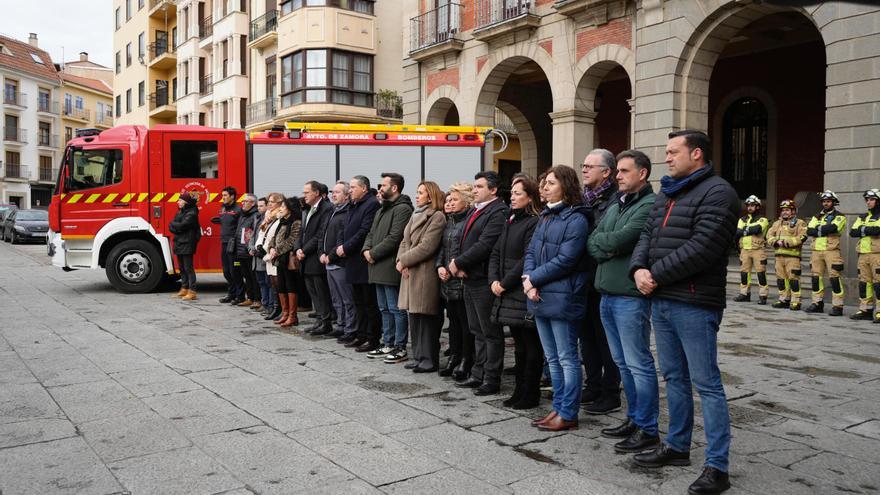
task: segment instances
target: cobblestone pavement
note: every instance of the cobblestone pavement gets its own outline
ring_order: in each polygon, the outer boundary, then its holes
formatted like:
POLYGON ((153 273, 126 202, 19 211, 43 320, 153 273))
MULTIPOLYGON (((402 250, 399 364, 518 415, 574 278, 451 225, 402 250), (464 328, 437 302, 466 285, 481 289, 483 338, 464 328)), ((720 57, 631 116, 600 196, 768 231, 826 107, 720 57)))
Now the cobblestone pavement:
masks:
MULTIPOLYGON (((610 440, 599 437, 599 428, 618 423, 622 417, 582 417, 580 430, 561 434, 541 433, 528 425, 529 418, 545 414, 547 407, 521 413, 501 406, 502 395, 478 398, 436 376, 415 375, 401 366, 372 361, 329 340, 281 332, 246 310, 216 303, 222 288, 217 277, 203 277, 201 300, 190 304, 172 300, 169 293, 123 295, 113 291, 100 271, 63 272, 48 265, 43 246, 0 245, 0 491, 3 495, 66 493, 231 493, 402 493, 528 493, 684 493, 701 468, 703 437, 698 416, 692 467, 646 470, 633 466, 630 456, 614 454, 610 440)), ((732 303, 725 315, 718 349, 734 425, 731 466, 732 493, 878 493, 880 487, 880 325, 732 303)))

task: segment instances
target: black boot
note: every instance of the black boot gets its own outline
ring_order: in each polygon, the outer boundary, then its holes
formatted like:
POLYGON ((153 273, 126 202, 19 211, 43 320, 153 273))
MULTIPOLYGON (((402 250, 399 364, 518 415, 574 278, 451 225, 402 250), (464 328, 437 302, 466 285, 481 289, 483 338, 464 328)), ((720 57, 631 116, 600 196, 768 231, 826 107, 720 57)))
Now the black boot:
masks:
POLYGON ((843 316, 843 307, 841 306, 832 306, 831 310, 828 312, 829 316, 843 316))
POLYGON ((751 294, 739 294, 732 300, 735 302, 747 302, 751 300, 750 295, 751 294))
POLYGON ((543 361, 526 361, 523 367, 523 383, 521 395, 518 401, 512 404, 512 408, 517 410, 530 409, 538 406, 540 401, 541 394, 540 387, 540 383, 543 365, 543 361))
POLYGON ((772 308, 783 309, 787 309, 790 307, 791 301, 789 300, 778 300, 770 306, 774 307, 772 308))
POLYGON ((815 302, 813 303, 805 309, 805 312, 810 313, 820 313, 824 312, 824 302, 820 301, 821 302, 815 302))
POLYGON ((273 320, 277 318, 281 315, 281 310, 282 312, 280 305, 276 305, 271 313, 264 317, 264 320, 273 320))
POLYGON ((730 486, 728 473, 719 470, 713 467, 706 466, 703 470, 699 478, 689 486, 688 493, 692 495, 713 494, 719 494, 729 489, 730 486))
POLYGON ((452 374, 453 379, 457 382, 462 382, 466 380, 470 375, 470 371, 473 365, 473 358, 469 357, 463 357, 459 365, 455 369, 452 374))
POLYGON ((445 367, 438 372, 438 376, 447 377, 452 376, 457 366, 461 363, 461 359, 459 355, 452 354, 449 358, 445 367))

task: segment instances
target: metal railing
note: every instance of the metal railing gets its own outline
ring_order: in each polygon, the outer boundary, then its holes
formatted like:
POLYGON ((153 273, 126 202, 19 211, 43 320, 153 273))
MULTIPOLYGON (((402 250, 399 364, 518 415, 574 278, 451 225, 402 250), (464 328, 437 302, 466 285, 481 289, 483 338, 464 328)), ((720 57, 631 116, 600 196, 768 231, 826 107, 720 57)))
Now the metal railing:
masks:
POLYGON ((26 136, 26 130, 21 128, 13 127, 4 127, 3 135, 4 141, 16 142, 21 143, 27 143, 26 136))
POLYGON ((58 175, 58 169, 50 166, 42 166, 42 164, 39 168, 39 181, 48 182, 52 181, 54 182, 58 175))
POLYGON ((200 21, 198 26, 199 32, 199 38, 202 39, 212 36, 213 32, 213 16, 207 16, 200 21))
POLYGON ((148 96, 149 104, 149 110, 154 110, 160 107, 168 105, 170 103, 169 98, 169 92, 167 88, 163 89, 160 89, 153 93, 148 96))
POLYGON ((252 21, 250 25, 250 34, 249 41, 253 41, 268 33, 275 31, 277 27, 277 10, 270 10, 263 15, 252 21))
POLYGON ((213 75, 208 75, 200 78, 199 83, 199 92, 200 96, 205 96, 213 93, 213 75))
POLYGON ((386 118, 402 119, 403 114, 402 101, 402 97, 397 95, 384 95, 377 93, 375 96, 375 107, 378 116, 386 118))
POLYGON ((509 135, 516 135, 517 133, 516 127, 510 118, 504 112, 497 108, 495 108, 494 124, 493 127, 502 131, 509 135))
POLYGON ((148 52, 150 56, 150 61, 154 60, 167 53, 172 54, 174 53, 175 47, 166 41, 156 41, 148 45, 148 52))
POLYGON ((73 106, 65 106, 63 113, 64 116, 77 119, 86 120, 90 119, 90 109, 80 109, 73 106))
POLYGON ((28 179, 28 169, 27 167, 17 163, 5 163, 4 165, 3 176, 8 179, 28 179))
POLYGON ((38 112, 56 114, 56 115, 60 113, 60 105, 58 101, 54 101, 48 100, 42 98, 38 98, 38 112))
POLYGON ((10 91, 4 89, 3 96, 3 103, 7 105, 13 105, 26 108, 27 106, 27 94, 16 91, 10 91))
POLYGON ((411 19, 411 52, 455 38, 460 29, 461 11, 461 5, 457 3, 448 3, 411 19))
POLYGON ((277 115, 278 99, 273 97, 254 103, 248 105, 246 111, 246 123, 248 125, 269 120, 273 118, 277 115))
POLYGON ((59 142, 60 136, 56 134, 47 134, 40 133, 38 136, 38 140, 37 144, 38 146, 55 148, 59 147, 59 142))
POLYGON ((477 0, 477 29, 486 27, 506 21, 530 13, 534 13, 534 5, 532 0, 477 0))
POLYGON ((96 112, 96 125, 112 126, 113 122, 112 112, 96 112))

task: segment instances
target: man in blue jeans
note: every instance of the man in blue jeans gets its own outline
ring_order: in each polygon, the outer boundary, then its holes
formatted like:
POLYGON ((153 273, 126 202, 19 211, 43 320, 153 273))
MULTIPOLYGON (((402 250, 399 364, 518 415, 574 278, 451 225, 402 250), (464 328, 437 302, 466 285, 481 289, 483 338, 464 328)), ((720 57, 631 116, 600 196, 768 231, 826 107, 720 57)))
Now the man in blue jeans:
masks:
POLYGON ((670 133, 666 151, 667 175, 661 179, 661 188, 633 254, 629 271, 641 293, 651 297, 651 307, 659 363, 664 376, 670 421, 668 435, 655 451, 635 455, 635 463, 645 467, 659 467, 667 465, 688 465, 693 423, 692 383, 700 396, 707 445, 704 468, 700 476, 688 489, 691 494, 719 494, 729 488, 728 463, 730 440, 730 422, 728 408, 717 361, 717 334, 726 302, 727 257, 735 233, 740 204, 737 194, 730 184, 713 173, 711 145, 708 136, 701 131, 683 130, 670 133))
POLYGON ((630 257, 653 205, 656 197, 648 181, 651 169, 651 161, 643 152, 628 149, 617 156, 616 179, 620 193, 606 211, 602 219, 588 239, 588 250, 597 264, 594 287, 601 293, 600 314, 611 355, 619 371, 627 401, 627 419, 619 426, 602 430, 601 434, 606 437, 622 439, 614 446, 617 453, 637 453, 657 447, 660 442, 658 434, 658 385, 654 361, 650 348, 651 316, 650 301, 642 294, 628 276, 630 257))

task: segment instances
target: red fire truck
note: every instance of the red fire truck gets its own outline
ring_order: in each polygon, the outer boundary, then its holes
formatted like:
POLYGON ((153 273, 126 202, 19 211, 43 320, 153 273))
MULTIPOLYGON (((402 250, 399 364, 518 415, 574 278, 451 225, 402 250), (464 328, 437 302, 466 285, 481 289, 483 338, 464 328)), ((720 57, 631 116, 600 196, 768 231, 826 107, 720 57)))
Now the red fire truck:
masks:
POLYGON ((361 174, 378 183, 382 172, 400 172, 413 186, 420 180, 434 180, 444 189, 457 180, 469 180, 491 160, 491 129, 476 127, 289 123, 283 127, 247 136, 244 131, 177 125, 159 125, 152 129, 141 126, 119 126, 105 131, 83 130, 67 144, 50 210, 50 229, 47 244, 53 265, 65 270, 104 268, 111 285, 121 292, 134 293, 153 291, 164 278, 177 273, 168 225, 176 213, 179 194, 184 190, 197 194, 203 235, 194 261, 199 272, 221 272, 219 229, 209 221, 219 212, 221 188, 232 186, 241 193, 252 192, 260 196, 270 192, 298 195, 305 181, 316 180, 329 185, 361 174))

